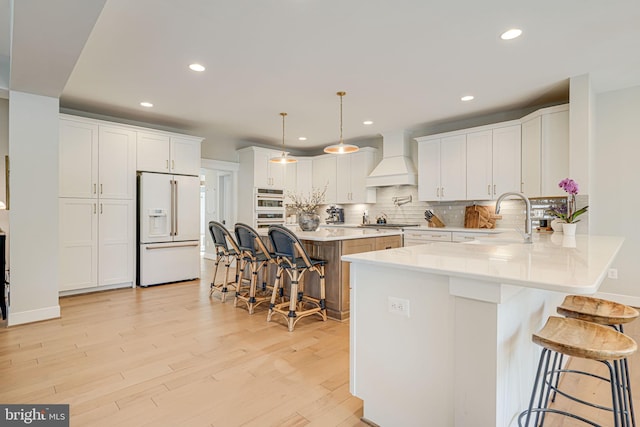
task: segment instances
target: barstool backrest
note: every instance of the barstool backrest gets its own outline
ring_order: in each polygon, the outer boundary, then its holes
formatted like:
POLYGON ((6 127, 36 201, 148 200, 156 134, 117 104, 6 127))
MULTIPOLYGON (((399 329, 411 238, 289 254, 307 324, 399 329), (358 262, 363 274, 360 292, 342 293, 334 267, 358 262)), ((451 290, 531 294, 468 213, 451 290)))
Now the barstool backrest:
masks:
POLYGON ((255 257, 260 251, 269 259, 271 259, 271 255, 258 234, 253 228, 246 224, 242 223, 236 223, 235 228, 235 232, 239 248, 244 252, 248 252, 255 257))
POLYGON ((296 235, 286 227, 278 225, 271 225, 269 229, 268 233, 273 246, 275 255, 279 257, 287 258, 293 263, 295 264, 296 252, 308 268, 312 266, 310 258, 306 252, 302 243, 296 235))
POLYGON ((230 253, 229 245, 231 245, 232 249, 239 253, 240 249, 231 234, 224 225, 219 222, 215 221, 210 221, 208 225, 215 247, 217 252, 221 251, 225 253, 230 253))

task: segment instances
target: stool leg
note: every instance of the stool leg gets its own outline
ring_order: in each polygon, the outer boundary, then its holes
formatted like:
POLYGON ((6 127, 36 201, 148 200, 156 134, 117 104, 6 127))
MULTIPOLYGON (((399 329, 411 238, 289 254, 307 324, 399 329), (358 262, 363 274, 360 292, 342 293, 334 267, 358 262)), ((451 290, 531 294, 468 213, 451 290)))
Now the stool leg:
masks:
MULTIPOLYGON (((628 363, 628 359, 626 358, 622 360, 623 368, 623 372, 625 383, 624 385, 625 389, 625 399, 627 400, 629 413, 631 420, 631 426, 636 427, 635 415, 633 403, 631 383, 630 384, 630 379, 628 363)), ((619 332, 624 333, 624 328, 622 324, 619 324, 616 328, 619 332)))
POLYGON ((222 293, 221 297, 221 301, 224 302, 226 301, 226 295, 228 291, 227 285, 228 283, 228 279, 230 264, 230 257, 226 255, 225 260, 225 276, 221 291, 222 293))
MULTIPOLYGON (((550 351, 543 347, 540 357, 537 371, 528 408, 528 409, 520 414, 518 421, 520 427, 528 427, 533 409, 533 405, 536 397, 537 389, 541 379, 541 375, 544 365, 548 365, 549 359, 549 355, 550 351), (521 423, 523 415, 526 415, 525 424, 521 423)), ((537 413, 535 425, 538 426, 538 415, 537 413)), ((540 401, 542 398, 542 394, 541 392, 540 401)))
MULTIPOLYGON (((556 397, 557 393, 556 391, 559 385, 559 381, 560 373, 559 371, 556 377, 556 379, 552 395, 551 401, 554 402, 556 397)), ((558 370, 562 369, 562 367, 564 356, 563 354, 560 354, 559 360, 557 368, 558 370)))
POLYGON ((619 391, 620 393, 618 380, 616 371, 612 365, 612 364, 607 361, 600 361, 606 365, 609 370, 610 376, 611 381, 610 381, 612 396, 612 405, 614 421, 614 427, 620 427, 620 421, 623 417, 622 416, 621 410, 618 406, 619 400, 618 395, 619 391))
MULTIPOLYGON (((551 370, 545 365, 545 371, 546 373, 543 377, 542 382, 543 386, 543 390, 546 390, 544 401, 544 405, 539 405, 540 408, 547 409, 549 402, 552 389, 554 392, 554 399, 555 397, 555 391, 559 382, 559 380, 561 365, 562 354, 556 353, 558 352, 553 352, 553 361, 551 364, 551 370), (546 379, 547 375, 549 375, 549 380, 546 379), (554 383, 554 376, 555 378, 555 386, 554 383)), ((540 419, 540 425, 544 425, 544 420, 546 413, 542 411, 540 419)))
POLYGON ((276 277, 274 283, 273 288, 267 319, 268 323, 271 319, 275 305, 276 296, 279 294, 279 289, 281 286, 281 278, 283 271, 283 269, 279 264, 276 271, 276 277))
POLYGON ((326 301, 325 278, 325 272, 324 265, 321 265, 319 270, 320 278, 320 302, 321 314, 324 321, 328 320, 327 319, 326 308, 326 301))
POLYGON ((249 314, 253 314, 256 301, 255 295, 256 293, 256 285, 258 273, 257 268, 257 262, 251 262, 251 280, 249 293, 248 306, 249 314))
POLYGON ((297 317, 296 312, 298 300, 298 294, 299 272, 295 267, 292 271, 290 294, 289 308, 289 312, 287 317, 288 323, 288 328, 289 332, 293 332, 296 318, 297 317))
POLYGON ((214 272, 211 284, 210 285, 210 292, 209 296, 211 296, 213 293, 215 289, 215 280, 217 275, 219 263, 220 263, 222 257, 220 253, 216 253, 216 258, 214 272))

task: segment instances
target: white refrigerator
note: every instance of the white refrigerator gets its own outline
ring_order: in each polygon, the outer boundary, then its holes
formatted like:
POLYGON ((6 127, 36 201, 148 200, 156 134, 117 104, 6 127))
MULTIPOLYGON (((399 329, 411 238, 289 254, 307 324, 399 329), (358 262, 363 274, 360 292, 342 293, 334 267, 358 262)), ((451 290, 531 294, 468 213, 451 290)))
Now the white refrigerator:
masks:
POLYGON ((139 172, 138 180, 138 286, 146 286, 194 279, 200 277, 200 250, 199 246, 200 230, 200 184, 199 177, 156 173, 139 172))

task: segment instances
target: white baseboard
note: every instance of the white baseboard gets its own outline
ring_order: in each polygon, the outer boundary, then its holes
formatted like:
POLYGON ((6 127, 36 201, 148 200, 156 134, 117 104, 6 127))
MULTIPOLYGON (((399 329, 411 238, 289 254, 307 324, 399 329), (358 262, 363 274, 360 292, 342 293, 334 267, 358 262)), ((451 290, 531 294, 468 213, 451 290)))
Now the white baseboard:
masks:
POLYGON ((594 294, 594 297, 608 300, 616 302, 634 307, 640 307, 640 296, 634 296, 618 294, 598 292, 599 293, 594 294))
POLYGON ((40 309, 20 312, 13 312, 9 307, 8 316, 8 326, 12 326, 29 323, 52 319, 60 317, 60 306, 57 305, 40 309))
POLYGON ((59 297, 81 294, 110 290, 124 288, 135 288, 135 284, 131 282, 127 282, 125 283, 114 284, 108 285, 103 285, 95 287, 79 289, 59 291, 59 297))

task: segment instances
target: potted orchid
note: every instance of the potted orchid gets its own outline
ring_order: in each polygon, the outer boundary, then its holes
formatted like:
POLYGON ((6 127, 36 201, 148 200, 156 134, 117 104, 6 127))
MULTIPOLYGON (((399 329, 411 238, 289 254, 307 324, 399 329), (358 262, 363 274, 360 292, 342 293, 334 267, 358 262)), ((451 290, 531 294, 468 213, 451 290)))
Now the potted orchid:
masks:
POLYGON ((566 212, 557 210, 550 210, 549 212, 564 222, 563 226, 563 233, 570 235, 574 235, 575 233, 576 223, 580 221, 578 217, 586 212, 587 212, 588 206, 576 210, 576 201, 575 197, 579 191, 579 184, 572 179, 566 178, 559 182, 558 186, 568 193, 566 212))

